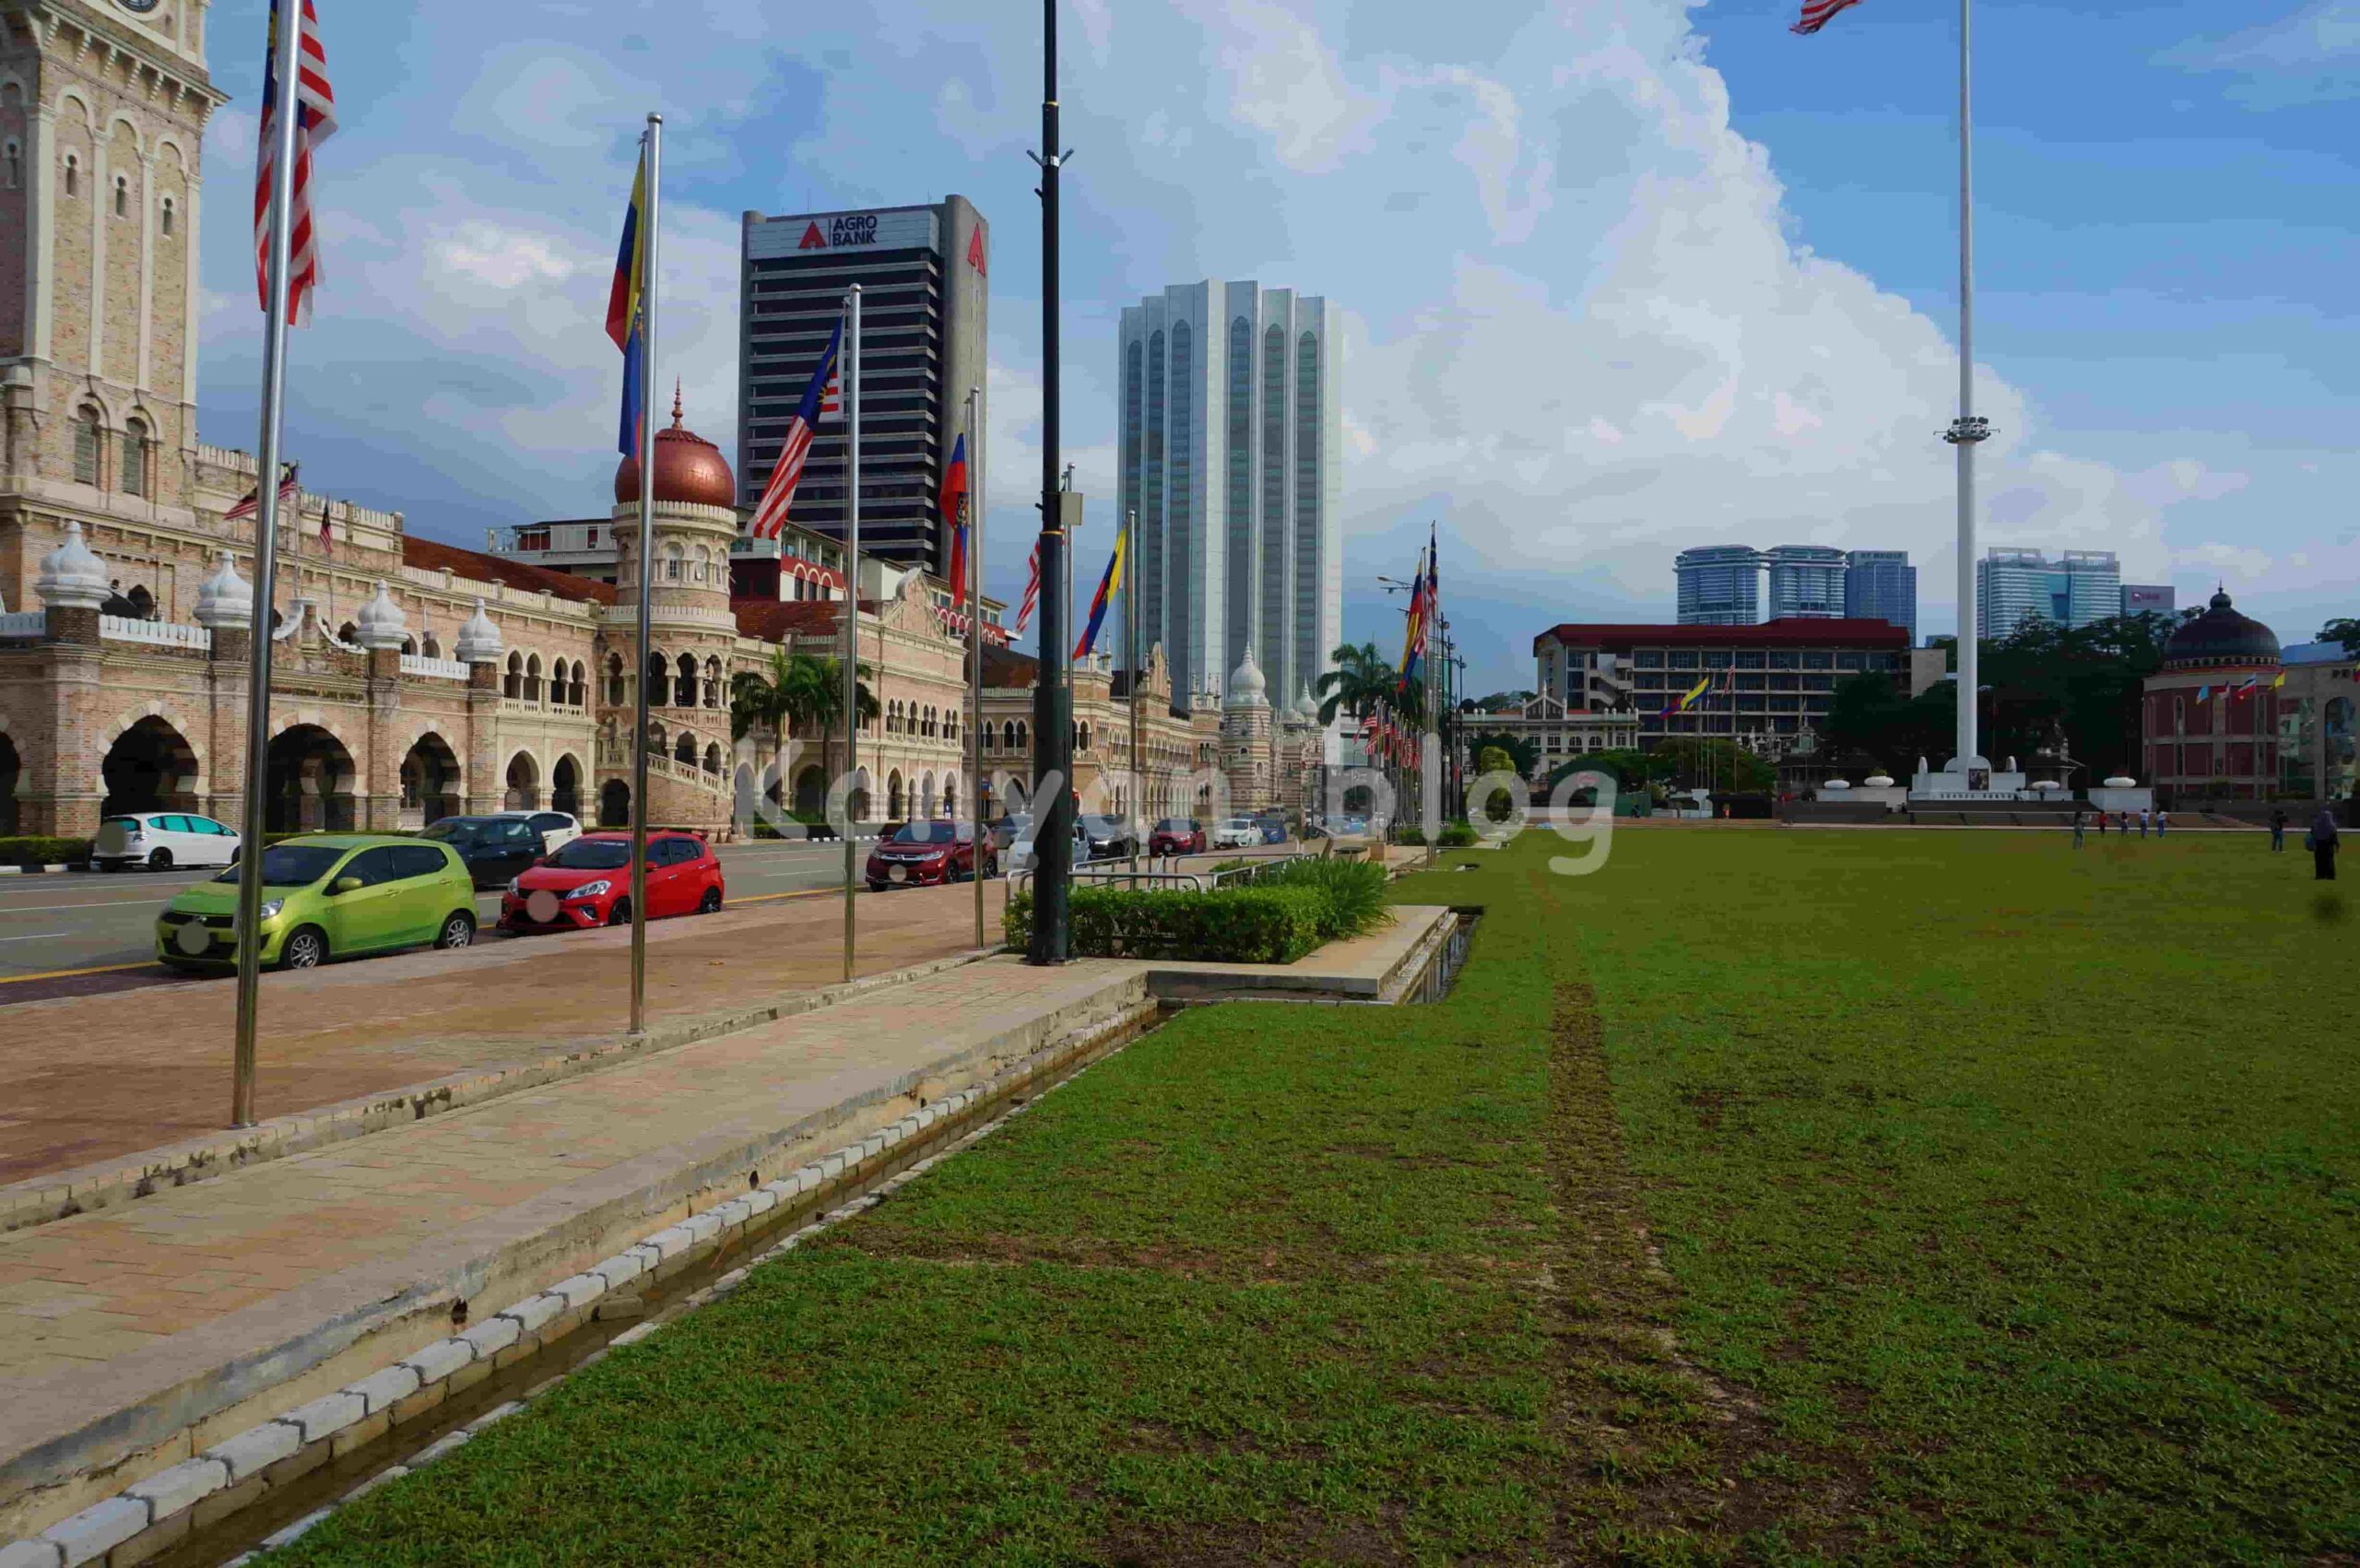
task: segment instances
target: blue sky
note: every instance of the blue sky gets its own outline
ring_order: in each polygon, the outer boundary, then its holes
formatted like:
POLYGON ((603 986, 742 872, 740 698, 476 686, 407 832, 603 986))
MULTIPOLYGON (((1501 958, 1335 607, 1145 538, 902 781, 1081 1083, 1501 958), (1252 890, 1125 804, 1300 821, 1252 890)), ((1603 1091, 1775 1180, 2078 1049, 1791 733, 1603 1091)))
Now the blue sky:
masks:
MULTIPOLYGON (((1604 0, 1456 8, 1341 0, 1073 0, 1067 9, 1066 435, 1086 492, 1110 493, 1114 323, 1123 302, 1209 275, 1322 292, 1347 309, 1347 634, 1389 642, 1398 619, 1373 579, 1405 570, 1431 519, 1441 523, 1453 610, 1480 689, 1528 683, 1530 636, 1556 620, 1668 615, 1672 553, 1694 543, 1908 548, 1921 567, 1922 631, 1953 619, 1950 451, 1937 439, 1955 396, 1955 5, 1863 0, 1814 39, 1790 35, 1793 4, 1604 0)), ((487 526, 604 510, 619 359, 599 332, 607 270, 641 114, 667 114, 667 374, 685 379, 690 424, 728 448, 734 426, 737 214, 970 196, 995 224, 990 571, 996 593, 1018 587, 1038 464, 1038 217, 1026 150, 1038 132, 1038 20, 1030 6, 840 0, 816 19, 755 0, 679 0, 660 12, 597 0, 407 10, 319 0, 344 126, 318 160, 329 281, 292 357, 291 442, 314 484, 405 512, 417 532, 480 546, 487 526)), ((1984 451, 1985 543, 2118 549, 2132 579, 2173 582, 2187 604, 2219 581, 2291 639, 2360 607, 2360 441, 2351 430, 2360 332, 2349 289, 2360 195, 2360 0, 2274 0, 2237 16, 2187 3, 2051 6, 1986 0, 1977 6, 1977 402, 2001 432, 1984 451)), ((253 444, 259 326, 239 208, 251 174, 262 0, 216 0, 212 71, 234 100, 208 135, 201 421, 207 440, 253 444)))

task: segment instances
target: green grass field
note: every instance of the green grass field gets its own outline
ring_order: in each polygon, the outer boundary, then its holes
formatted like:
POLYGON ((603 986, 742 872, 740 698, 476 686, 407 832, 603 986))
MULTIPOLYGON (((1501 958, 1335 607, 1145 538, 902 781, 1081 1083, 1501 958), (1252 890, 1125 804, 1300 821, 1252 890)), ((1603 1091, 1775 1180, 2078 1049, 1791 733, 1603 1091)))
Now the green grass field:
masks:
POLYGON ((2360 1064, 2344 907, 2250 835, 2067 846, 2061 834, 1629 830, 1597 876, 1552 877, 1540 839, 1399 885, 1398 897, 1488 908, 1459 989, 1440 1006, 1377 1010, 1240 1006, 1188 1012, 824 1241, 758 1271, 740 1292, 614 1354, 438 1465, 373 1493, 273 1561, 326 1563, 2343 1561, 2360 1536, 2360 1064))

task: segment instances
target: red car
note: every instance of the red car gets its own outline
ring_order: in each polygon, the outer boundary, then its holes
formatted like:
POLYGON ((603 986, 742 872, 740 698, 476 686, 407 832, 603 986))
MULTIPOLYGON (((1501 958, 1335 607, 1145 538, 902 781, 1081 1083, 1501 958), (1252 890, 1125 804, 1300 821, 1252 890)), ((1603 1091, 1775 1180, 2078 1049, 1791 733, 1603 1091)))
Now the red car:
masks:
MULTIPOLYGON (((602 831, 584 834, 567 843, 511 880, 502 898, 500 925, 514 934, 576 930, 631 923, 631 833, 602 831)), ((646 890, 651 918, 717 912, 724 904, 723 870, 713 850, 701 836, 681 831, 648 833, 646 890)))
POLYGON ((1204 853, 1208 846, 1207 836, 1200 823, 1189 819, 1166 819, 1158 822, 1150 832, 1148 843, 1148 853, 1152 857, 1204 853))
MULTIPOLYGON (((879 891, 893 886, 938 885, 973 878, 975 862, 972 823, 934 820, 907 823, 871 851, 866 866, 866 878, 871 890, 879 891)), ((988 878, 999 875, 998 855, 986 840, 983 874, 988 878)))

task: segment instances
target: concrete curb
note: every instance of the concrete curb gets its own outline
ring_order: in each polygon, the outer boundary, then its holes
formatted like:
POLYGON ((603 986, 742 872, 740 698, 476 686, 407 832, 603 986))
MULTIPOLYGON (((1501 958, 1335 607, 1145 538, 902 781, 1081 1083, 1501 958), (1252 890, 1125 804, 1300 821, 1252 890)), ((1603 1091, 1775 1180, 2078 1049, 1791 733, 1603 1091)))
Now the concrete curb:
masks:
MULTIPOLYGON (((33 867, 13 866, 0 867, 0 877, 26 875, 54 874, 87 869, 83 867, 62 864, 49 864, 33 867)), ((0 1559, 0 1568, 10 1568, 4 1559, 0 1559)))
POLYGON ((529 1059, 478 1068, 283 1115, 239 1131, 227 1130, 0 1186, 0 1233, 52 1222, 339 1142, 562 1080, 635 1058, 812 1011, 976 961, 1001 949, 986 947, 763 1004, 660 1025, 643 1041, 611 1038, 529 1059))
MULTIPOLYGON (((691 1267, 764 1215, 812 1194, 855 1186, 874 1174, 891 1152, 942 1123, 967 1116, 1155 1013, 1149 1000, 1046 1043, 995 1076, 953 1093, 767 1184, 650 1234, 614 1256, 348 1385, 246 1430, 0 1550, 0 1568, 74 1568, 86 1563, 138 1563, 281 1484, 380 1436, 593 1319, 600 1301, 645 1278, 661 1280, 691 1267)), ((343 1503, 453 1450, 524 1404, 513 1399, 493 1409, 338 1501, 343 1503)), ((796 1230, 752 1261, 770 1258, 882 1197, 876 1193, 796 1230)), ((333 1503, 299 1519, 262 1542, 262 1550, 288 1545, 333 1512, 333 1503)), ((653 1334, 659 1322, 636 1325, 583 1363, 653 1334)), ((738 1287, 751 1262, 690 1299, 698 1303, 738 1287)), ((931 1160, 894 1179, 914 1178, 931 1160)))

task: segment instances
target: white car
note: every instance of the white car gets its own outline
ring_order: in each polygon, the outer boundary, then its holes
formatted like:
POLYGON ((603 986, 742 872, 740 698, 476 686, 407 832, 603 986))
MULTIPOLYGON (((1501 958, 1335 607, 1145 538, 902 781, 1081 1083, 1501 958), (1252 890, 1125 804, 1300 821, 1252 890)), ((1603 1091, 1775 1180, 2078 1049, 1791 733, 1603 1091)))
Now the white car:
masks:
POLYGON ((1232 817, 1222 820, 1214 830, 1211 842, 1213 849, 1233 849, 1262 846, 1265 841, 1260 824, 1251 818, 1232 817))
MULTIPOLYGON (((1006 863, 1009 873, 1035 872, 1039 869, 1035 850, 1033 827, 1029 825, 1010 845, 1006 863)), ((1073 843, 1069 862, 1071 866, 1085 865, 1091 858, 1090 843, 1078 821, 1073 828, 1073 843)))
POLYGON ((570 814, 549 810, 503 810, 486 815, 490 819, 523 820, 542 838, 545 854, 551 853, 582 835, 583 830, 578 819, 570 814))
POLYGON ((142 813, 105 818, 93 842, 89 859, 98 868, 112 871, 136 865, 160 871, 176 867, 217 867, 233 864, 242 839, 236 830, 207 817, 185 813, 142 813))

